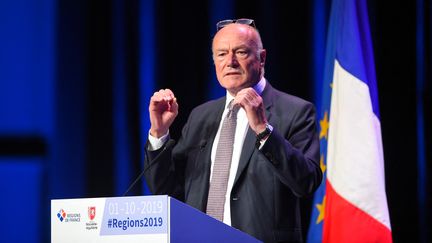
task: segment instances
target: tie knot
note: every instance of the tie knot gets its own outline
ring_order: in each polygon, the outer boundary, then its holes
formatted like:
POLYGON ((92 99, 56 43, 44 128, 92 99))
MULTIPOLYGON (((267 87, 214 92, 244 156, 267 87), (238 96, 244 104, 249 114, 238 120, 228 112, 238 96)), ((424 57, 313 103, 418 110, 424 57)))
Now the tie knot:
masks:
POLYGON ((234 105, 233 102, 235 100, 231 100, 228 106, 228 110, 227 117, 235 117, 240 108, 240 106, 238 105, 234 105))

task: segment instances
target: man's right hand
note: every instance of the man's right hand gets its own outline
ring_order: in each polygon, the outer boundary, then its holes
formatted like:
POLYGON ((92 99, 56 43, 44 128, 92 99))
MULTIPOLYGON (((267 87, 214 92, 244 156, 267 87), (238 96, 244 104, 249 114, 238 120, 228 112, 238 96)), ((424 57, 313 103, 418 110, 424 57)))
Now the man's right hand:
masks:
POLYGON ((154 93, 150 100, 149 110, 150 116, 150 120, 151 124, 150 133, 153 137, 160 138, 168 132, 169 128, 178 114, 178 104, 173 92, 169 89, 162 89, 154 93))

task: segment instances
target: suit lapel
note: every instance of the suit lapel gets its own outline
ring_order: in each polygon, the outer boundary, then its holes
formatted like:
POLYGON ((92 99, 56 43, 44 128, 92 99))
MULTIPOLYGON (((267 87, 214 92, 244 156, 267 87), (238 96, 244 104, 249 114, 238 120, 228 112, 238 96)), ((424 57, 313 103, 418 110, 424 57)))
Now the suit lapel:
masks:
MULTIPOLYGON (((256 135, 254 131, 248 127, 247 134, 243 146, 236 175, 234 182, 234 186, 235 186, 239 178, 247 166, 253 153, 255 152, 256 135)), ((273 99, 274 95, 273 88, 267 80, 266 86, 262 94, 263 102, 266 108, 266 115, 267 121, 271 123, 272 114, 271 113, 271 109, 273 105, 273 99)))

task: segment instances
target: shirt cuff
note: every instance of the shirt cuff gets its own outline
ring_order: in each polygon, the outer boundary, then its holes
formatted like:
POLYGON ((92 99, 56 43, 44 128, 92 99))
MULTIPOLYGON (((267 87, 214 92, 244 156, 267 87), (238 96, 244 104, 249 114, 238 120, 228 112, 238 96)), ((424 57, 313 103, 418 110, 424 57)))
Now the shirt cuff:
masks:
POLYGON ((166 134, 159 138, 157 138, 151 135, 149 130, 148 141, 149 141, 147 149, 149 151, 154 151, 159 149, 163 147, 164 144, 168 141, 169 137, 169 130, 166 134))

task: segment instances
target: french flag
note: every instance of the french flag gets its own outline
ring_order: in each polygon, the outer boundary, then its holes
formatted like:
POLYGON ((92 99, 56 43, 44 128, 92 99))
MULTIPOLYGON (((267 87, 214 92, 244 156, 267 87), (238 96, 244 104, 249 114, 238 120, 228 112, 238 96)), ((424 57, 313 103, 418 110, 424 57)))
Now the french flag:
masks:
POLYGON ((319 232, 322 242, 392 242, 391 227, 388 210, 385 186, 384 163, 377 90, 372 47, 367 10, 366 0, 333 0, 328 31, 325 70, 322 114, 326 114, 325 120, 321 120, 321 133, 326 135, 320 137, 325 143, 321 156, 325 158, 324 166, 326 179, 324 187, 324 198, 318 200, 322 209, 320 216, 323 222, 322 227, 319 231, 313 231, 313 219, 308 239, 310 243, 314 233, 319 232), (322 127, 323 122, 328 125, 322 127))

